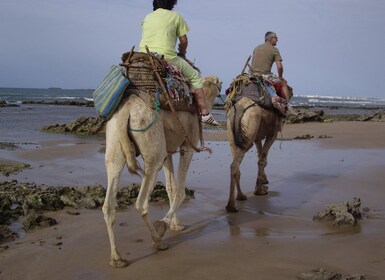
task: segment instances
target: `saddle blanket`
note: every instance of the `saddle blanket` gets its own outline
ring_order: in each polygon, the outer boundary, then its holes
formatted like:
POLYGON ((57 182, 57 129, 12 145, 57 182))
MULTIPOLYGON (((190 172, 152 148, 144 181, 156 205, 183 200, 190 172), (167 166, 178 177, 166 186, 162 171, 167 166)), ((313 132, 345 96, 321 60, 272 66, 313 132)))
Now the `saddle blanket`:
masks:
POLYGON ((122 98, 127 87, 130 83, 130 81, 124 77, 119 66, 112 65, 104 78, 100 84, 93 93, 93 96, 95 107, 99 115, 109 121, 119 104, 122 98))

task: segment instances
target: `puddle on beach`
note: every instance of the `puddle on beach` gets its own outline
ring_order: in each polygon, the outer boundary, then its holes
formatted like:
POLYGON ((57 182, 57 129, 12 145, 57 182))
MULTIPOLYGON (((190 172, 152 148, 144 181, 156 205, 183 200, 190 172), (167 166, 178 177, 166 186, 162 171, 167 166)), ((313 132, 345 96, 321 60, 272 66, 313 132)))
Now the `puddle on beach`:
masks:
MULTIPOLYGON (((363 183, 367 189, 371 183, 362 175, 363 182, 356 178, 360 174, 373 167, 383 166, 385 151, 343 150, 332 150, 322 149, 315 143, 297 141, 281 142, 277 141, 273 146, 268 157, 268 164, 266 171, 269 181, 269 194, 265 196, 253 196, 257 171, 256 148, 252 149, 246 154, 241 166, 241 189, 247 196, 249 200, 237 202, 239 213, 227 213, 225 209, 229 192, 229 167, 231 163, 231 156, 227 142, 211 142, 205 143, 215 151, 212 155, 201 153, 194 156, 187 182, 188 187, 196 190, 196 199, 187 202, 181 211, 180 217, 200 215, 204 217, 212 217, 202 221, 203 227, 200 231, 216 232, 216 238, 227 238, 238 235, 249 237, 292 238, 319 238, 320 236, 347 235, 362 233, 362 229, 359 225, 338 227, 330 226, 324 223, 313 221, 313 215, 327 205, 352 200, 355 196, 360 197, 369 190, 362 188, 363 183), (227 234, 217 229, 228 227, 227 234)), ((362 206, 371 206, 372 202, 364 200, 362 206)), ((370 225, 364 232, 371 232, 370 225)), ((384 191, 379 196, 385 199, 384 191)))

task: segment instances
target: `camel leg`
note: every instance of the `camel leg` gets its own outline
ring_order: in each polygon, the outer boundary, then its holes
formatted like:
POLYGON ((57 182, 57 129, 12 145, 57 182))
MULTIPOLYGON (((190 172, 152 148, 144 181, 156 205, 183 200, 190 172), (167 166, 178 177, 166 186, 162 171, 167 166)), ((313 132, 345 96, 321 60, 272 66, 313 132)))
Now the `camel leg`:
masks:
POLYGON ((237 188, 237 195, 236 199, 239 200, 246 200, 247 198, 242 192, 240 186, 240 180, 241 174, 240 169, 240 165, 244 157, 245 153, 246 152, 237 147, 233 144, 232 145, 231 144, 233 156, 233 160, 230 167, 230 191, 228 203, 226 207, 227 212, 238 212, 238 211, 235 204, 235 198, 234 194, 235 190, 235 185, 237 188))
POLYGON ((256 144, 258 152, 258 175, 254 194, 257 195, 264 195, 268 194, 267 188, 268 187, 264 185, 269 183, 268 182, 265 172, 265 168, 267 165, 267 159, 268 153, 270 149, 276 138, 277 134, 272 135, 274 136, 268 136, 264 142, 263 146, 262 147, 261 141, 257 141, 256 144))
POLYGON ((102 210, 103 210, 104 218, 107 228, 111 250, 111 254, 110 265, 116 268, 120 268, 128 266, 128 261, 122 258, 118 252, 116 246, 115 237, 113 227, 116 217, 116 209, 117 205, 116 200, 116 196, 118 191, 120 175, 125 164, 125 159, 121 150, 117 137, 111 137, 117 133, 116 119, 112 119, 107 125, 106 142, 106 147, 105 162, 107 173, 107 177, 108 183, 106 195, 102 210))
POLYGON ((162 241, 162 237, 166 229, 166 223, 160 223, 162 224, 157 223, 154 225, 151 221, 149 215, 149 202, 150 196, 154 188, 156 181, 157 175, 162 166, 162 164, 166 156, 162 159, 158 157, 157 159, 153 158, 149 161, 145 161, 144 166, 144 175, 142 181, 141 186, 135 205, 136 209, 139 213, 149 230, 152 238, 154 247, 160 250, 164 250, 168 248, 168 244, 162 241), (162 226, 163 228, 160 233, 158 231, 162 226), (158 228, 156 230, 155 226, 158 228))
POLYGON ((169 210, 166 214, 162 221, 166 222, 170 227, 171 230, 178 231, 184 230, 185 228, 179 221, 174 210, 174 214, 170 213, 171 209, 175 209, 174 205, 176 200, 177 191, 178 187, 174 177, 174 171, 173 160, 172 155, 168 155, 164 164, 164 171, 166 179, 166 190, 168 194, 170 206, 169 210))
MULTIPOLYGON (((172 196, 172 199, 170 199, 170 208, 164 219, 170 226, 171 230, 177 231, 181 231, 186 228, 179 220, 176 215, 176 211, 180 206, 183 202, 186 196, 185 191, 185 183, 188 171, 193 155, 193 151, 185 151, 179 155, 180 157, 178 169, 178 183, 171 185, 172 189, 168 190, 169 197, 172 196)), ((171 160, 166 162, 164 166, 166 173, 166 169, 173 172, 172 157, 171 160), (171 164, 171 167, 168 165, 171 164)), ((172 181, 174 178, 172 175, 172 181)))

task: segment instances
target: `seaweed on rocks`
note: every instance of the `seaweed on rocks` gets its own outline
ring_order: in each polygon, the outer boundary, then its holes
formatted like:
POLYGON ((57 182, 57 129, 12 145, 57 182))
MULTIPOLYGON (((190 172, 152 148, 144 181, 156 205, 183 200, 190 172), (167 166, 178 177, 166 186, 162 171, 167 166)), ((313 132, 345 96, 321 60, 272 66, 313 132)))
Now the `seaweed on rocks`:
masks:
MULTIPOLYGON (((100 184, 78 187, 61 186, 57 187, 47 186, 43 185, 39 186, 33 183, 25 183, 14 180, 0 182, 0 225, 5 227, 22 217, 24 228, 27 232, 37 228, 51 226, 57 223, 54 219, 44 216, 44 211, 54 211, 61 210, 67 207, 75 209, 85 208, 90 209, 100 209, 105 201, 106 189, 100 184)), ((118 208, 123 209, 134 203, 139 193, 140 188, 140 184, 131 184, 119 189, 117 195, 117 204, 118 208)), ((150 202, 168 201, 168 196, 165 186, 159 181, 155 187, 151 195, 150 202)), ((186 188, 185 191, 187 196, 193 197, 194 191, 186 188)))

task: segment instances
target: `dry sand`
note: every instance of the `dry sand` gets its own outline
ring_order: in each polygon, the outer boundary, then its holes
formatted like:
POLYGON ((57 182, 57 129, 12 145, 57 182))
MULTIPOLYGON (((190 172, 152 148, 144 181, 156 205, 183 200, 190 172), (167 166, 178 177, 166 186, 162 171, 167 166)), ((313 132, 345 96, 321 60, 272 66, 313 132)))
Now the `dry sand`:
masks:
MULTIPOLYGON (((157 252, 151 247, 150 236, 134 207, 118 212, 115 228, 118 246, 122 254, 131 264, 125 269, 114 269, 109 266, 109 242, 101 210, 80 210, 80 216, 72 216, 63 211, 46 213, 59 221, 57 226, 26 234, 15 241, 5 244, 10 247, 0 253, 0 279, 168 279, 241 279, 282 280, 295 279, 301 273, 320 267, 336 272, 355 274, 365 274, 371 280, 385 279, 385 183, 385 123, 337 122, 333 123, 312 123, 285 125, 281 136, 286 139, 308 134, 315 137, 309 140, 276 141, 270 152, 267 173, 269 180, 269 195, 262 197, 253 196, 256 172, 255 147, 247 153, 241 167, 242 174, 241 185, 248 197, 247 201, 238 203, 240 213, 228 214, 224 208, 227 202, 229 182, 230 151, 225 138, 225 132, 209 132, 205 134, 206 144, 215 150, 213 154, 202 153, 194 155, 186 185, 196 190, 196 198, 185 201, 178 212, 181 220, 190 227, 181 233, 167 232, 164 239, 170 244, 168 251, 157 252), (357 226, 337 228, 312 220, 313 215, 327 204, 337 203, 353 199, 360 196, 363 208, 369 209, 357 226), (332 138, 318 138, 321 134, 332 138)), ((33 167, 8 177, 0 176, 0 180, 12 179, 50 185, 85 185, 97 182, 105 185, 106 180, 103 159, 103 141, 67 143, 53 141, 42 144, 35 149, 0 152, 0 163, 8 160, 29 163, 33 167)), ((150 206, 152 220, 162 218, 168 208, 165 204, 154 205, 150 206)), ((123 183, 140 180, 124 171, 122 178, 123 183)))

